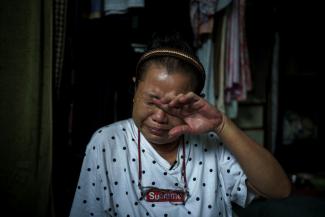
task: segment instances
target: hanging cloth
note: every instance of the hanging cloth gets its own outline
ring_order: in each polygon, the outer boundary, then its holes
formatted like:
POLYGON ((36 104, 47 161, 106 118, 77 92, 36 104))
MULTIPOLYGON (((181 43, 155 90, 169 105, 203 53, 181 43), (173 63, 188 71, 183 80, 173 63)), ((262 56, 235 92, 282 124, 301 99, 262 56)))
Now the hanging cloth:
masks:
POLYGON ((244 26, 245 22, 245 18, 244 14, 245 8, 245 0, 234 0, 231 6, 228 10, 227 17, 227 46, 226 54, 227 58, 225 69, 226 67, 225 82, 225 92, 226 102, 229 103, 233 100, 239 101, 243 101, 247 99, 247 91, 252 89, 251 73, 250 71, 247 44, 245 37, 245 30, 244 26))
POLYGON ((144 0, 104 0, 104 13, 105 15, 116 14, 123 14, 127 12, 128 10, 128 8, 139 7, 144 7, 145 3, 144 0))
POLYGON ((219 11, 226 7, 232 0, 191 0, 190 3, 190 16, 192 28, 194 35, 194 46, 198 47, 203 43, 200 38, 201 34, 211 33, 213 32, 214 22, 214 14, 219 11))
POLYGON ((128 9, 131 8, 139 7, 143 7, 146 5, 145 4, 144 0, 95 0, 91 0, 90 3, 90 8, 85 10, 89 10, 89 13, 88 18, 91 19, 101 18, 101 17, 113 14, 123 14, 127 13, 128 9))
POLYGON ((226 54, 225 50, 226 42, 225 44, 226 39, 227 21, 227 17, 222 15, 220 25, 219 27, 220 31, 218 31, 219 37, 217 38, 216 47, 217 51, 218 49, 218 55, 216 59, 215 58, 216 68, 216 79, 217 87, 218 87, 216 91, 217 101, 217 108, 221 111, 225 113, 226 111, 225 100, 224 92, 225 88, 225 54, 226 54))
POLYGON ((203 92, 207 101, 211 104, 214 105, 216 104, 215 99, 214 73, 215 71, 214 68, 214 44, 211 38, 208 38, 203 44, 197 51, 197 55, 201 62, 205 70, 206 76, 205 84, 204 87, 203 92))

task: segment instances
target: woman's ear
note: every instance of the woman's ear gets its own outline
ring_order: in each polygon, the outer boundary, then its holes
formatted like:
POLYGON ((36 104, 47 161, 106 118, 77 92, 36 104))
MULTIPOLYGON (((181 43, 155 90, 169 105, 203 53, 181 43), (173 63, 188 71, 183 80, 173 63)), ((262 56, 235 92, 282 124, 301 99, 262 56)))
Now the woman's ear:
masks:
POLYGON ((133 85, 132 84, 133 94, 133 104, 134 102, 134 97, 137 89, 136 78, 137 77, 132 77, 133 85))
POLYGON ((136 77, 132 77, 133 85, 133 91, 135 94, 137 87, 136 77))

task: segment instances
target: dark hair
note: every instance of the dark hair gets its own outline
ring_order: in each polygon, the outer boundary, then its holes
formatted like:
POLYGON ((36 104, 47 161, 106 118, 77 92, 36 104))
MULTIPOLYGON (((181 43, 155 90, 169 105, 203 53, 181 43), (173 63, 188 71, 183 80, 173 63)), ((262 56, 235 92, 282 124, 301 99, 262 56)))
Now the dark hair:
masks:
POLYGON ((195 93, 200 94, 204 86, 205 79, 205 75, 204 68, 195 54, 191 46, 184 40, 182 38, 180 34, 176 33, 171 35, 161 35, 155 34, 152 41, 149 45, 147 50, 142 56, 139 61, 137 65, 136 74, 136 87, 141 79, 142 80, 145 75, 148 68, 151 64, 159 64, 165 66, 168 72, 171 73, 178 71, 188 74, 191 78, 194 90, 195 93))

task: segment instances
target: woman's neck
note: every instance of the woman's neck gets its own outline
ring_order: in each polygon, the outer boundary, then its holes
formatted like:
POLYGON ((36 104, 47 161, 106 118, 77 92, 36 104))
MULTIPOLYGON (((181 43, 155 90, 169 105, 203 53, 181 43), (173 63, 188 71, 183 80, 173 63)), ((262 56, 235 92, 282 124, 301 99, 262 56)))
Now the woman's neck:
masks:
POLYGON ((176 141, 171 143, 165 144, 153 144, 151 143, 152 146, 159 154, 161 156, 171 164, 169 165, 173 165, 176 159, 179 145, 180 141, 181 140, 176 140, 176 141))

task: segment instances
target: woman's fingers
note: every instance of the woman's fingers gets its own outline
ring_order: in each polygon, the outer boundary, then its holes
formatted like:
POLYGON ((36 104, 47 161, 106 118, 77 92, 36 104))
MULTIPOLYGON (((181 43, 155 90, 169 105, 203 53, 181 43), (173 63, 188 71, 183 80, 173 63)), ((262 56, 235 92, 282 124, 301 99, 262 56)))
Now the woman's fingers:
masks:
POLYGON ((197 111, 203 106, 201 98, 192 92, 190 92, 186 94, 179 94, 176 96, 171 94, 167 94, 167 95, 160 99, 154 99, 154 102, 158 107, 166 112, 175 116, 184 117, 197 111))
POLYGON ((179 125, 173 128, 169 131, 169 134, 170 138, 176 138, 184 134, 190 133, 190 128, 189 126, 184 124, 185 125, 179 125))
POLYGON ((174 98, 172 100, 169 104, 171 105, 169 106, 181 107, 179 106, 188 105, 193 103, 199 98, 196 98, 196 95, 192 92, 190 92, 186 94, 180 94, 178 95, 174 98))

